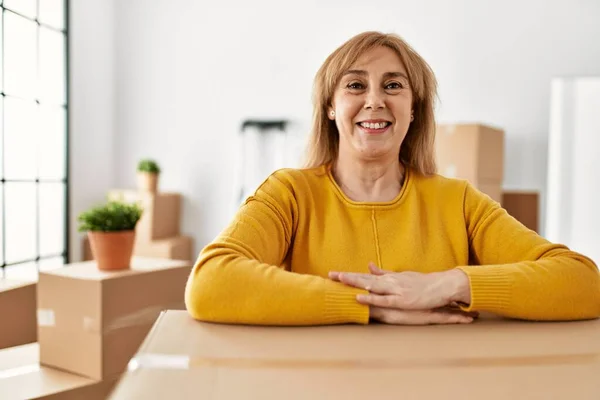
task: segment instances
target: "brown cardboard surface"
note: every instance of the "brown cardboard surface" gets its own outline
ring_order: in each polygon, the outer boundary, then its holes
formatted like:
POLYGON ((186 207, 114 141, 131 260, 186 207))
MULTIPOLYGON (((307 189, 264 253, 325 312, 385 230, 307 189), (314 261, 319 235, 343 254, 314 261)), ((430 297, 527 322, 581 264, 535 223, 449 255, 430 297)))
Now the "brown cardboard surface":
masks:
POLYGON ((505 191, 503 194, 502 204, 509 214, 519 221, 528 228, 536 232, 539 232, 539 196, 537 192, 517 191, 505 191))
POLYGON ((562 398, 600 398, 600 320, 556 323, 524 322, 485 316, 471 325, 431 326, 418 327, 379 325, 360 326, 352 325, 313 327, 261 327, 212 324, 195 321, 184 311, 168 311, 160 317, 110 399, 149 398, 209 398, 214 399, 247 398, 273 399, 277 398, 310 399, 383 397, 398 396, 423 399, 456 398, 504 399, 508 397, 533 399, 562 398))
POLYGON ((134 250, 134 254, 139 256, 161 258, 190 261, 194 260, 195 256, 193 253, 193 238, 189 236, 180 236, 166 239, 161 239, 150 242, 137 242, 134 250))
POLYGON ((143 214, 136 227, 136 242, 147 242, 160 239, 168 238, 180 235, 181 199, 181 195, 177 193, 154 193, 131 190, 115 190, 109 190, 108 197, 111 200, 120 200, 128 202, 139 202, 144 210, 143 214))
POLYGON ((8 349, 0 350, 0 396, 3 400, 18 399, 70 400, 79 399, 106 399, 118 379, 113 378, 102 381, 95 381, 87 378, 39 365, 39 350, 37 342, 8 349))
POLYGON ((59 269, 47 272, 40 272, 38 287, 38 338, 40 345, 40 363, 50 366, 99 380, 105 377, 123 373, 129 360, 135 353, 157 317, 162 310, 171 308, 184 309, 184 289, 191 267, 190 263, 183 261, 133 257, 131 269, 120 271, 99 271, 93 261, 71 264, 59 269))
POLYGON ((479 185, 478 190, 486 194, 495 201, 499 203, 501 203, 503 199, 502 196, 502 185, 499 183, 484 183, 479 185))
POLYGON ((36 300, 36 282, 5 279, 0 279, 0 322, 0 349, 35 342, 37 341, 36 300))
POLYGON ((437 126, 435 148, 439 174, 452 178, 467 179, 475 186, 479 188, 481 184, 498 184, 503 182, 504 166, 504 130, 481 124, 444 124, 437 126))

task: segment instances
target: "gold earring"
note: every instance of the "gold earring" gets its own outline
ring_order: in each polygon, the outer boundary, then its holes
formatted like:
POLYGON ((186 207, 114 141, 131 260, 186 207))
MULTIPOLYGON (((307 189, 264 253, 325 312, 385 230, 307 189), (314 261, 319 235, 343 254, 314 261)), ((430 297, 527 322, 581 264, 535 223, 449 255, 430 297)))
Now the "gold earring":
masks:
POLYGON ((335 117, 335 111, 332 110, 330 113, 331 117, 335 117))

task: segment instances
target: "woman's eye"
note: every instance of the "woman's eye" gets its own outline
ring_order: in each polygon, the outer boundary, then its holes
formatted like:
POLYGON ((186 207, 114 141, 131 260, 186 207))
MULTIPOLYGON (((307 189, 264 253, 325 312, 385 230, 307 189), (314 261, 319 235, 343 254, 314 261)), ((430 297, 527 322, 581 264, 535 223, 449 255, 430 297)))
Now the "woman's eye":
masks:
POLYGON ((352 82, 347 85, 347 88, 352 89, 358 90, 359 89, 363 89, 364 87, 361 83, 357 82, 352 82))
POLYGON ((391 82, 384 87, 387 89, 399 89, 404 88, 402 87, 404 86, 397 82, 391 82))

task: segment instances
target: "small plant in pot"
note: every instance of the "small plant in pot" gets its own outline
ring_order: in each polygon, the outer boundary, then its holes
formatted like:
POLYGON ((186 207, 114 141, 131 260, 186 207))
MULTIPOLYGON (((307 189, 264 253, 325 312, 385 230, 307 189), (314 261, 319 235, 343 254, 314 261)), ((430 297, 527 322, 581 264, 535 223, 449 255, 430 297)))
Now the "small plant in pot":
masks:
POLYGON ((110 201, 104 205, 96 206, 82 213, 78 217, 80 232, 87 232, 92 253, 100 270, 116 270, 129 268, 133 252, 135 237, 135 227, 143 212, 141 207, 137 204, 118 201, 110 201))
POLYGON ((138 188, 142 191, 156 193, 158 188, 158 180, 160 173, 160 168, 156 161, 149 159, 144 159, 138 162, 137 171, 138 188))

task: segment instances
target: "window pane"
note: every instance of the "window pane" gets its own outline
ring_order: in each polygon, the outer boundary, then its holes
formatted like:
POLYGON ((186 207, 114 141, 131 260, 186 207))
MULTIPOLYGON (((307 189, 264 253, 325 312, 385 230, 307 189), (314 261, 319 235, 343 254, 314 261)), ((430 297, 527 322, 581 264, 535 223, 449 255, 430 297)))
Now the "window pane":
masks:
POLYGON ((28 98, 35 98, 35 87, 37 80, 36 71, 37 67, 36 60, 36 24, 12 13, 4 12, 5 33, 4 52, 5 77, 4 75, 5 89, 7 94, 28 98))
POLYGON ((39 45, 40 55, 40 91, 39 96, 42 101, 51 102, 57 104, 63 104, 65 101, 65 39, 64 34, 40 27, 40 41, 39 45))
POLYGON ((40 183, 39 186, 39 226, 40 256, 46 256, 60 254, 65 250, 64 238, 65 228, 64 224, 65 214, 65 198, 64 194, 65 188, 64 184, 60 183, 40 183))
POLYGON ((29 17, 34 18, 36 17, 36 0, 3 0, 4 7, 29 17))
POLYGON ((5 268, 5 277, 8 279, 25 280, 38 279, 38 271, 37 267, 36 262, 27 262, 29 263, 24 263, 12 265, 5 268))
POLYGON ((64 0, 39 0, 39 20, 43 23, 54 27, 59 29, 63 29, 64 25, 64 0))
MULTIPOLYGON (((5 123, 3 116, 4 112, 4 97, 0 97, 0 138, 4 137, 3 136, 4 127, 5 123)), ((3 160, 4 156, 4 140, 0 140, 0 177, 4 176, 3 166, 4 164, 3 160)))
MULTIPOLYGON (((4 65, 3 52, 0 52, 0 78, 2 75, 2 71, 4 67, 4 65)), ((3 31, 4 33, 3 24, 4 18, 0 18, 0 43, 2 43, 3 31)), ((3 85, 2 79, 0 79, 0 90, 3 90, 2 84, 3 85)))
POLYGON ((42 104, 39 108, 39 113, 40 121, 38 135, 38 161, 39 169, 38 174, 41 179, 63 179, 66 175, 66 131, 65 110, 59 107, 45 106, 42 104))
POLYGON ((42 271, 47 271, 56 269, 60 268, 65 265, 64 264, 64 258, 62 257, 53 257, 51 258, 43 259, 39 261, 39 270, 42 271))
POLYGON ((3 206, 4 206, 2 196, 2 191, 4 191, 4 185, 0 185, 0 261, 3 265, 5 260, 4 255, 4 250, 2 244, 1 246, 2 242, 3 235, 1 227, 4 223, 3 216, 1 211, 3 206))
POLYGON ((5 160, 5 177, 8 179, 31 179, 35 178, 37 173, 36 152, 36 127, 38 107, 35 102, 7 97, 4 100, 5 106, 4 110, 5 122, 4 152, 5 160))
POLYGON ((34 259, 36 255, 36 190, 35 183, 5 183, 6 252, 6 259, 7 263, 16 262, 29 259, 34 259))

